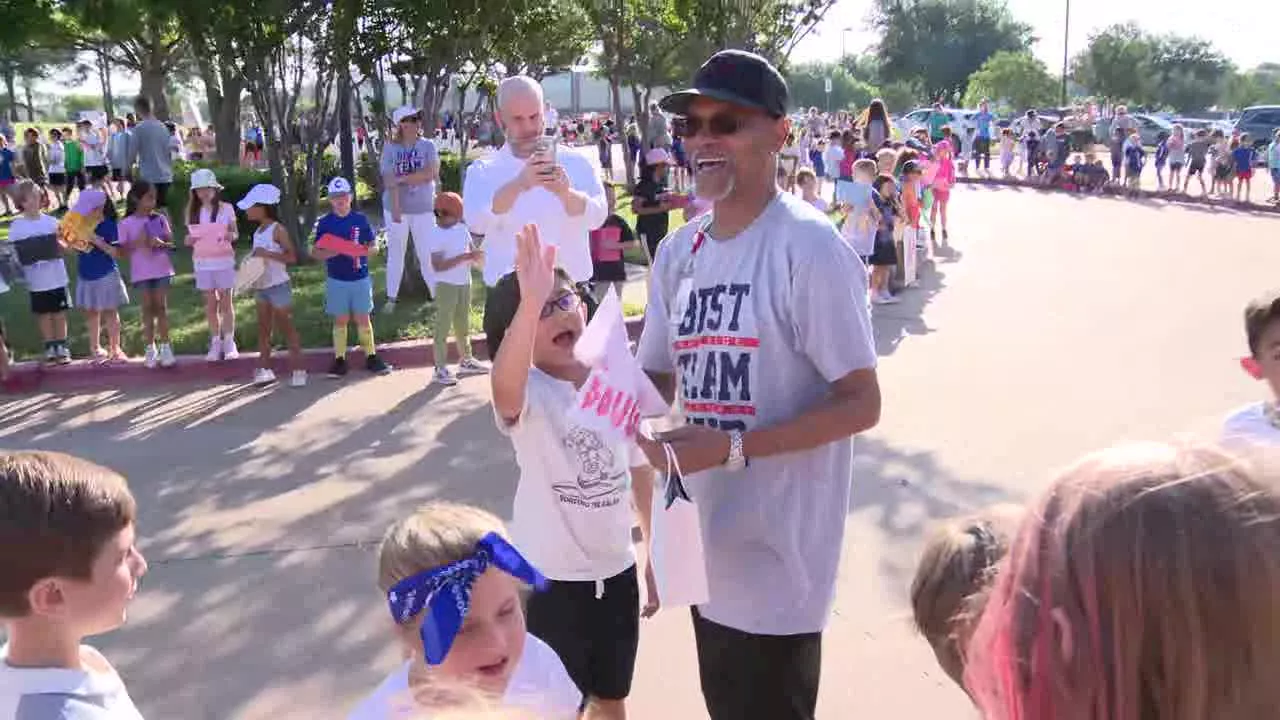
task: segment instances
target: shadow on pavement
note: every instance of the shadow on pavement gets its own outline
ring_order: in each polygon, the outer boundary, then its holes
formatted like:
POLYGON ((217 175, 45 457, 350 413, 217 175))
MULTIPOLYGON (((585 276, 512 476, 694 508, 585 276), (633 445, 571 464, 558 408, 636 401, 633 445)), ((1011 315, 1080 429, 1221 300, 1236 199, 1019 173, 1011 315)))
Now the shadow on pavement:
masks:
MULTIPOLYGON (((945 286, 945 273, 938 270, 938 263, 943 261, 941 255, 937 261, 925 261, 921 264, 917 286, 902 290, 897 296, 900 300, 898 304, 873 306, 872 315, 877 355, 882 358, 892 355, 903 340, 910 335, 924 335, 932 332, 923 319, 924 309, 945 286)), ((957 259, 959 254, 951 248, 957 259)))
POLYGON ((886 538, 885 551, 878 553, 880 569, 887 586, 905 603, 918 557, 918 549, 937 523, 1002 502, 1019 502, 1020 498, 1012 497, 1004 487, 988 482, 960 478, 938 463, 933 452, 902 450, 873 436, 860 436, 856 441, 852 491, 849 515, 871 513, 873 523, 886 538))
POLYGON ((373 689, 396 656, 374 580, 376 545, 387 526, 425 500, 442 498, 479 505, 509 518, 517 475, 510 446, 495 432, 486 393, 430 388, 405 394, 404 387, 373 383, 403 380, 393 378, 338 386, 319 381, 304 390, 225 387, 139 396, 110 392, 85 397, 40 395, 0 405, 0 445, 69 451, 125 472, 139 501, 141 547, 152 566, 123 629, 93 641, 118 664, 144 716, 222 719, 316 717, 317 707, 332 707, 326 717, 340 717, 345 710, 331 706, 373 689))

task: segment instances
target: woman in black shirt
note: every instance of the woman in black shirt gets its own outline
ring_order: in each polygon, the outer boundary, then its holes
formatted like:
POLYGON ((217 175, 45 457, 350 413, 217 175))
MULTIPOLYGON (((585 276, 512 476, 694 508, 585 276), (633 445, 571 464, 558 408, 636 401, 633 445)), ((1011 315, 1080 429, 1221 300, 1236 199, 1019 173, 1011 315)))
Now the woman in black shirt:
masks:
POLYGON ((669 193, 666 183, 671 160, 669 153, 664 148, 653 148, 646 153, 641 168, 641 177, 634 190, 632 208, 636 215, 636 232, 643 240, 648 250, 651 264, 656 254, 659 242, 667 235, 669 227, 669 211, 681 206, 677 198, 669 193))

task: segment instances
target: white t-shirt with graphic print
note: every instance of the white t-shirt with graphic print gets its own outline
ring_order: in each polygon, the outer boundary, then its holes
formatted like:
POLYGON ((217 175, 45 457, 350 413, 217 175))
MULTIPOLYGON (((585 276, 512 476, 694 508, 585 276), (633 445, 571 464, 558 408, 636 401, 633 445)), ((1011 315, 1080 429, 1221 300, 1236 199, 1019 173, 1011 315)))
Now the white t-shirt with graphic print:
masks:
MULTIPOLYGON (((777 426, 825 401, 832 383, 857 370, 876 367, 876 353, 868 309, 866 268, 824 214, 790 193, 779 193, 761 215, 737 237, 722 240, 708 237, 694 256, 691 280, 686 287, 680 280, 701 220, 678 229, 666 239, 650 278, 650 296, 637 357, 647 371, 675 374, 689 421, 739 431, 777 426)), ((811 450, 749 460, 748 467, 736 472, 716 468, 689 477, 686 487, 699 510, 711 601, 698 609, 711 621, 752 633, 784 635, 817 632, 826 626, 831 609, 852 482, 853 438, 846 438, 811 450)))
POLYGON ((494 410, 498 429, 511 438, 520 470, 510 531, 513 543, 547 578, 564 581, 591 581, 609 579, 636 564, 630 533, 633 523, 630 467, 646 465, 642 452, 632 442, 608 443, 596 432, 573 423, 568 416, 577 399, 574 384, 559 380, 535 368, 530 369, 526 392, 526 405, 517 423, 509 425, 494 410))

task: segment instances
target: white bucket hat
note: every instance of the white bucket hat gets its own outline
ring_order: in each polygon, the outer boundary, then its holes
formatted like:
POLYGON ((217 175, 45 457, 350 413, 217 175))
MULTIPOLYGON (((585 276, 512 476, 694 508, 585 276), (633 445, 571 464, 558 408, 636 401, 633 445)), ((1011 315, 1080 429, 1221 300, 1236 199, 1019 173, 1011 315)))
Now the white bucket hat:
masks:
POLYGON ((416 108, 409 106, 402 106, 393 111, 392 116, 393 123, 399 124, 398 123, 407 118, 420 115, 420 111, 416 108))
POLYGON ((672 164, 672 160, 670 154, 664 149, 660 147, 655 147, 646 152, 644 158, 646 165, 672 164))
POLYGON ((270 184, 257 184, 251 188, 249 192, 237 203, 237 207, 242 211, 246 210, 255 205, 276 205, 280 202, 281 196, 281 190, 270 184))
POLYGON ((191 190, 206 188, 223 189, 222 185, 218 183, 215 173, 211 170, 206 168, 201 168, 191 172, 190 183, 191 190))

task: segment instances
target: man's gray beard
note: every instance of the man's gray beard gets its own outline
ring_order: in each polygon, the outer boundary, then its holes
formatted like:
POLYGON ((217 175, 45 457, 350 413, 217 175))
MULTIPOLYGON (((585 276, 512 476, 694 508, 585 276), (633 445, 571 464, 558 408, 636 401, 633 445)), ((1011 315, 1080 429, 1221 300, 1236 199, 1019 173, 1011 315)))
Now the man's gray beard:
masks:
POLYGON ((710 194, 705 194, 704 189, 698 184, 696 172, 693 176, 693 191, 695 196, 702 200, 714 203, 724 200, 732 193, 736 186, 736 176, 731 176, 719 193, 714 195, 710 194))

